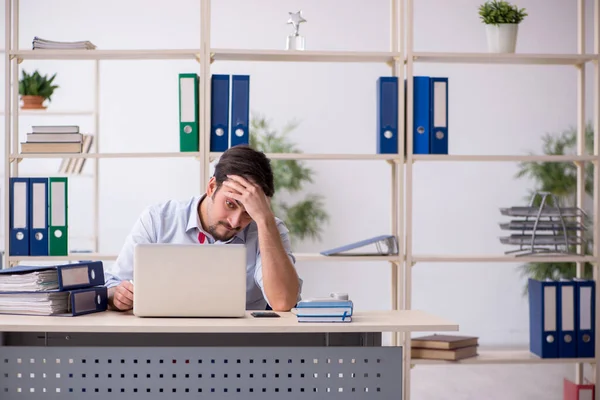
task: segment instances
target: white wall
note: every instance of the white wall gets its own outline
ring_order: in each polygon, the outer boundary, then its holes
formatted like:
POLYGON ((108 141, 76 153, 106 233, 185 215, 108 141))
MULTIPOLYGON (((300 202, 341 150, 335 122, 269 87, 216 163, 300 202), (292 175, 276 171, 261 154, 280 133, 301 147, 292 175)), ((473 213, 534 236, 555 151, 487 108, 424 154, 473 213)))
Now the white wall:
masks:
MULTIPOLYGON (((562 130, 576 123, 576 73, 573 67, 418 65, 415 73, 450 77, 450 153, 455 154, 521 154, 541 151, 541 135, 562 130)), ((302 122, 292 137, 305 153, 374 153, 376 148, 375 121, 375 79, 391 73, 387 66, 376 64, 313 64, 217 62, 211 66, 214 73, 251 74, 251 109, 272 119, 276 128, 295 118, 302 122)), ((424 254, 500 254, 507 249, 499 244, 499 207, 521 204, 530 184, 523 180, 515 180, 516 163, 416 163, 414 171, 414 253, 424 254)), ((72 0, 21 1, 20 14, 20 47, 29 50, 34 35, 56 40, 90 40, 101 49, 165 48, 199 48, 200 5, 198 0, 81 2, 72 0)), ((212 45, 218 48, 283 49, 291 27, 285 24, 289 12, 301 7, 308 22, 300 27, 310 50, 348 50, 381 51, 389 49, 389 1, 352 2, 332 1, 221 0, 212 2, 212 45)), ((462 333, 481 336, 481 344, 524 344, 528 342, 528 308, 521 292, 524 280, 517 272, 517 264, 472 264, 418 264, 413 270, 413 307, 440 314, 460 323, 462 333)), ((194 61, 101 61, 100 148, 105 152, 178 151, 177 73, 199 70, 194 61)), ((390 231, 390 169, 385 162, 364 161, 350 162, 313 161, 306 164, 316 170, 315 183, 306 187, 305 192, 324 194, 331 219, 320 242, 293 243, 297 252, 314 252, 390 231)), ((101 160, 100 251, 116 254, 139 212, 149 203, 173 198, 183 199, 200 192, 198 163, 194 160, 101 160)), ((415 9, 415 50, 486 52, 484 30, 477 14, 479 1, 418 0, 415 9)), ((390 307, 389 266, 385 263, 301 263, 297 266, 305 282, 305 296, 324 295, 331 291, 349 291, 358 309, 386 309, 390 307)), ((520 28, 517 52, 576 52, 576 6, 572 1, 521 0, 530 14, 520 28)), ((89 109, 93 104, 93 62, 25 61, 21 66, 29 70, 37 68, 46 73, 58 72, 57 82, 61 87, 50 106, 55 109, 89 109)), ((91 178, 71 178, 70 218, 72 235, 85 235, 91 223, 91 178)), ((92 128, 91 118, 27 118, 22 118, 20 132, 23 137, 31 124, 77 123, 86 131, 92 128)), ((22 173, 53 171, 59 162, 26 160, 21 163, 22 173)), ((90 246, 88 242, 72 239, 74 247, 90 246)), ((588 38, 591 42, 592 15, 588 16, 588 38)))

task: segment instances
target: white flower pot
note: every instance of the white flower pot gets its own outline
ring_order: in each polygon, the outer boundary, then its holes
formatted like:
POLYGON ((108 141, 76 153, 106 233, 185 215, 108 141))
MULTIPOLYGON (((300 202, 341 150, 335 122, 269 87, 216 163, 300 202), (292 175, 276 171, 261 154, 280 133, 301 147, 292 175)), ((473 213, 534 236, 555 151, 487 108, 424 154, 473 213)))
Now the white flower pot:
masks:
POLYGON ((488 51, 492 53, 514 53, 516 48, 517 35, 518 31, 518 24, 502 24, 494 25, 488 24, 486 27, 488 51))

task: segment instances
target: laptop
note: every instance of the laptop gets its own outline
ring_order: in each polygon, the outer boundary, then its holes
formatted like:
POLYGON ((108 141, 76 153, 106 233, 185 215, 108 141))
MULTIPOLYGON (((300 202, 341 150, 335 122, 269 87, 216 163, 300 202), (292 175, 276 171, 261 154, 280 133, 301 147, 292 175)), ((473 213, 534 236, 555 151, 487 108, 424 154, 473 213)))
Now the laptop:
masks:
POLYGON ((244 244, 209 245, 187 244, 136 244, 134 251, 134 264, 133 273, 134 295, 133 314, 140 317, 245 317, 246 299, 246 250, 244 244))

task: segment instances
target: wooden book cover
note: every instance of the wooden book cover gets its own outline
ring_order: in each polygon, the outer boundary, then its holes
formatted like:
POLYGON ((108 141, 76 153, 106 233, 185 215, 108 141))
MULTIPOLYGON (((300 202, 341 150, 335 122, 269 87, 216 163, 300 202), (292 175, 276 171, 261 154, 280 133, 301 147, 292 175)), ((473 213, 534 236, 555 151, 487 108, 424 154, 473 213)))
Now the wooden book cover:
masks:
POLYGON ((411 357, 415 359, 426 359, 445 360, 454 361, 472 357, 477 355, 477 346, 472 346, 470 347, 465 347, 457 349, 451 350, 432 349, 416 348, 411 348, 411 357))
POLYGON ((478 337, 466 336, 434 334, 432 335, 414 338, 411 341, 411 347, 416 348, 441 349, 449 350, 472 346, 476 346, 478 343, 478 337))

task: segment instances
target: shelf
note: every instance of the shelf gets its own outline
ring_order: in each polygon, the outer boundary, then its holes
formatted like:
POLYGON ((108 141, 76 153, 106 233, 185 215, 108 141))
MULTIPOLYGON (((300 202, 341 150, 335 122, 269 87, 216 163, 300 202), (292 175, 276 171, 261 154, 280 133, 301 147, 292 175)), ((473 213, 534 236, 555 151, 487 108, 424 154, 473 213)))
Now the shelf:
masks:
POLYGON ((480 350, 478 356, 457 361, 432 360, 424 359, 411 359, 411 364, 420 365, 430 365, 475 364, 563 364, 586 363, 595 363, 594 358, 541 358, 532 353, 527 350, 480 350))
POLYGON ((500 53, 448 53, 426 52, 412 52, 414 62, 445 63, 478 64, 504 64, 527 65, 578 65, 599 59, 598 54, 522 54, 516 53, 512 54, 500 53))
POLYGON ((93 261, 112 261, 117 259, 117 255, 106 254, 96 253, 72 253, 66 256, 9 256, 9 262, 30 262, 34 261, 37 262, 66 261, 95 260, 93 261))
POLYGON ((232 49, 211 49, 212 59, 216 61, 256 61, 279 62, 330 62, 379 63, 393 62, 395 58, 399 58, 401 53, 395 52, 358 52, 336 51, 297 51, 275 50, 254 50, 232 49))
MULTIPOLYGON (((116 259, 118 255, 113 254, 91 253, 72 253, 67 256, 10 256, 8 260, 12 262, 27 261, 49 261, 58 260, 62 261, 95 260, 111 261, 116 259)), ((295 253, 296 261, 306 261, 341 262, 345 261, 349 262, 370 261, 376 262, 389 261, 397 261, 400 256, 326 256, 316 253, 295 253)))
POLYGON ((510 155, 442 155, 416 154, 412 156, 413 160, 421 162, 459 161, 460 162, 529 162, 533 161, 558 162, 572 162, 595 161, 599 160, 600 156, 588 155, 510 155))
MULTIPOLYGON (((265 153, 266 156, 272 160, 380 160, 399 161, 403 158, 397 154, 318 154, 296 153, 265 153)), ((221 156, 222 153, 210 153, 210 158, 215 159, 221 156)))
POLYGON ((184 59, 197 60, 201 52, 200 49, 176 49, 154 50, 41 50, 19 50, 10 52, 11 57, 16 57, 25 60, 141 60, 184 59))
POLYGON ((97 158, 186 158, 199 157, 201 153, 199 152, 155 152, 151 153, 50 153, 28 154, 11 154, 10 158, 14 159, 39 158, 84 158, 88 159, 97 158))
POLYGON ((482 262, 502 262, 513 263, 517 262, 521 263, 532 262, 595 262, 599 260, 591 256, 566 256, 562 255, 546 256, 519 256, 519 257, 512 255, 445 255, 415 255, 411 258, 413 262, 428 262, 435 263, 444 262, 449 263, 482 262))
POLYGON ((326 256, 316 253, 300 253, 294 254, 297 261, 326 262, 347 262, 370 261, 399 261, 401 257, 397 255, 385 256, 326 256))
MULTIPOLYGON (((87 116, 95 115, 95 111, 80 110, 82 111, 76 110, 55 111, 53 110, 19 110, 18 115, 29 116, 80 116, 78 115, 87 116)), ((6 112, 0 112, 0 116, 4 116, 6 112)))

